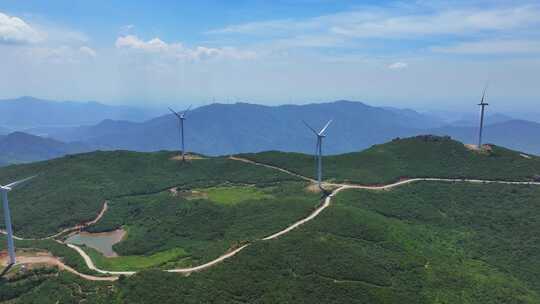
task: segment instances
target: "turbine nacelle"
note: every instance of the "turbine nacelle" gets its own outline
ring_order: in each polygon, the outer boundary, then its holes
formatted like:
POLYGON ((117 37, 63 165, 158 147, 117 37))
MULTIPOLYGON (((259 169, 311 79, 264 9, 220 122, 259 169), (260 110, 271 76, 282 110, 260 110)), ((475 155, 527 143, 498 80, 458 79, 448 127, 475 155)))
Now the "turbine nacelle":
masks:
POLYGON ((186 115, 190 110, 192 106, 191 104, 186 110, 180 113, 175 111, 171 108, 170 107, 168 108, 177 118, 181 120, 185 120, 186 119, 186 115))
POLYGON ((322 138, 326 137, 326 133, 325 135, 324 133, 328 127, 332 122, 334 120, 329 120, 323 128, 318 132, 308 124, 304 120, 303 122, 318 138, 322 138))

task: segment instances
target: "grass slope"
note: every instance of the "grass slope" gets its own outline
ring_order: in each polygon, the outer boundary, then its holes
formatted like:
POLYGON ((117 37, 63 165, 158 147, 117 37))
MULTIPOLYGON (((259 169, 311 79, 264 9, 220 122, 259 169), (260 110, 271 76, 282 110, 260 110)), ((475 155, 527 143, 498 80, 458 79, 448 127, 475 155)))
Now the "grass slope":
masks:
MULTIPOLYGON (((525 158, 518 153, 495 145, 491 153, 480 153, 469 150, 461 143, 445 137, 422 136, 400 139, 384 144, 376 145, 364 151, 333 156, 327 156, 323 158, 324 176, 325 180, 334 180, 367 184, 384 184, 393 182, 405 177, 435 177, 492 179, 511 180, 530 180, 535 175, 540 173, 540 158, 534 156, 530 159, 525 158)), ((241 154, 240 156, 259 162, 284 168, 306 176, 315 177, 315 164, 313 156, 303 154, 272 151, 254 154, 241 154)))
POLYGON ((261 168, 224 158, 211 158, 193 161, 186 164, 176 161, 170 160, 174 154, 170 152, 144 153, 118 151, 114 152, 96 152, 71 156, 44 162, 0 168, 0 184, 36 174, 40 175, 26 185, 10 193, 10 199, 15 233, 20 236, 31 237, 40 237, 53 234, 63 228, 94 219, 101 208, 104 201, 121 197, 156 193, 178 185, 193 188, 215 186, 225 183, 254 184, 274 183, 280 181, 295 180, 291 176, 269 169, 261 168))

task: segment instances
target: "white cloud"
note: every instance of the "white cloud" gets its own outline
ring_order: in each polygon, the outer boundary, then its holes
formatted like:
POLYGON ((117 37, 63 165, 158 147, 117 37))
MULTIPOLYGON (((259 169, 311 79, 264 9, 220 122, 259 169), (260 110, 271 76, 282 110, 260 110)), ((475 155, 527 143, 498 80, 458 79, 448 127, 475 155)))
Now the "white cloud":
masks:
POLYGON ((117 48, 125 48, 136 49, 145 51, 150 52, 155 52, 166 51, 172 48, 182 48, 181 44, 174 44, 170 46, 158 38, 155 38, 148 41, 144 41, 133 35, 128 35, 126 36, 118 37, 115 44, 117 48))
POLYGON ((281 20, 274 20, 257 22, 253 22, 228 26, 223 28, 211 30, 206 32, 208 34, 252 34, 256 35, 263 34, 270 34, 287 33, 293 30, 310 30, 318 28, 320 25, 316 19, 301 21, 290 19, 283 19, 281 20))
POLYGON ((431 49, 435 52, 457 54, 525 54, 540 53, 540 41, 522 40, 484 40, 480 41, 459 43, 454 45, 441 47, 434 47, 431 49))
POLYGON ((524 7, 488 9, 473 9, 451 10, 427 14, 400 15, 396 16, 383 14, 375 18, 352 18, 340 24, 332 25, 331 31, 337 34, 360 38, 382 37, 387 38, 408 38, 419 35, 469 35, 486 31, 502 31, 528 27, 540 23, 540 8, 536 6, 522 6, 524 7))
POLYGON ((291 37, 304 36, 312 37, 316 35, 329 37, 368 38, 400 38, 409 39, 422 36, 449 35, 469 36, 486 32, 500 32, 518 30, 534 31, 535 26, 540 26, 540 5, 525 5, 510 7, 479 8, 469 7, 449 9, 426 9, 418 5, 384 9, 369 7, 358 10, 304 19, 298 19, 274 20, 232 25, 219 29, 210 30, 207 34, 222 35, 226 34, 257 35, 264 39, 285 36, 291 37))
POLYGON ((199 46, 192 48, 185 47, 180 43, 167 43, 156 37, 150 40, 145 41, 133 35, 128 35, 126 36, 118 37, 115 44, 118 49, 128 49, 140 51, 146 53, 150 53, 159 54, 183 60, 200 60, 216 58, 235 59, 254 59, 256 56, 255 52, 247 50, 241 50, 231 47, 210 48, 210 47, 199 46))
POLYGON ((0 43, 15 44, 23 44, 34 43, 39 42, 45 39, 45 35, 36 30, 23 20, 17 17, 7 15, 0 12, 0 43))
POLYGON ((79 50, 81 53, 93 58, 97 56, 97 52, 93 49, 87 46, 83 46, 79 48, 79 50))
POLYGON ((408 67, 408 64, 404 62, 396 62, 389 65, 388 66, 389 69, 395 70, 399 70, 404 69, 408 67))

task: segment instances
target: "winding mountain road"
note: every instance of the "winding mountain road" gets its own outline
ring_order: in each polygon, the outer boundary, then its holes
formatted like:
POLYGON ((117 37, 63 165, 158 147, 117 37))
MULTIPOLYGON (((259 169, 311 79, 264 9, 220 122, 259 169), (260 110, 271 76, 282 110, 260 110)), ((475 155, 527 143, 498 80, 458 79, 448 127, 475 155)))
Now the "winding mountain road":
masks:
MULTIPOLYGON (((399 181, 391 184, 379 186, 372 186, 356 184, 338 183, 323 183, 323 186, 330 187, 335 187, 325 198, 323 203, 305 218, 301 219, 282 230, 261 239, 263 241, 267 241, 276 239, 288 233, 302 225, 314 219, 325 209, 331 205, 331 199, 340 192, 344 190, 351 189, 380 190, 387 190, 407 184, 425 181, 450 182, 460 182, 484 184, 535 185, 540 185, 540 182, 510 181, 490 180, 468 179, 434 178, 412 178, 399 181)), ((107 280, 112 281, 117 279, 119 275, 133 275, 137 271, 111 271, 100 269, 96 267, 89 255, 82 249, 76 245, 66 244, 66 245, 79 253, 84 260, 88 268, 102 274, 112 275, 109 277, 97 277, 81 274, 77 272, 73 269, 59 262, 58 266, 89 280, 107 280)), ((192 267, 169 269, 164 271, 174 273, 182 273, 187 274, 205 270, 218 264, 236 255, 244 249, 252 244, 249 243, 230 251, 211 261, 201 265, 192 267)), ((313 179, 276 166, 265 164, 242 158, 230 156, 230 159, 264 167, 276 170, 310 182, 317 182, 313 179)), ((84 224, 87 226, 78 226, 72 228, 79 229, 94 224, 99 221, 107 209, 107 203, 106 201, 102 210, 95 220, 84 224)), ((48 238, 53 238, 70 230, 66 229, 61 232, 48 238)), ((27 259, 26 261, 32 261, 27 259)))
MULTIPOLYGON (((14 240, 40 240, 53 239, 66 233, 82 229, 87 227, 96 223, 103 217, 105 213, 108 209, 108 203, 109 202, 105 201, 102 207, 102 208, 96 217, 96 218, 90 221, 80 224, 67 228, 64 229, 56 234, 41 238, 24 238, 13 235, 14 240)), ((0 230, 0 234, 8 235, 6 234, 8 233, 4 230, 0 230)))

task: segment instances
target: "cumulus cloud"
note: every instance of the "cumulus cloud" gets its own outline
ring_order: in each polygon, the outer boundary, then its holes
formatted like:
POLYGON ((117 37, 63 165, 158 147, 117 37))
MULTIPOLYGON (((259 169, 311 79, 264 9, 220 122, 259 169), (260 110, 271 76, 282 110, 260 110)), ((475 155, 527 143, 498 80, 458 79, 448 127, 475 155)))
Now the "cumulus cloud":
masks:
POLYGON ((44 35, 35 29, 23 20, 17 17, 9 16, 5 14, 0 12, 0 43, 9 44, 22 44, 35 43, 44 40, 44 35))
POLYGON ((147 41, 141 39, 134 35, 128 35, 126 36, 118 37, 115 44, 118 49, 128 49, 148 53, 158 54, 184 60, 200 60, 216 58, 239 59, 252 59, 256 57, 255 52, 246 50, 240 50, 236 48, 230 47, 213 48, 200 46, 189 48, 178 42, 174 43, 167 43, 158 38, 157 37, 147 41))
POLYGON ((387 66, 389 69, 394 70, 399 70, 404 69, 408 67, 408 64, 404 62, 396 62, 387 66))

